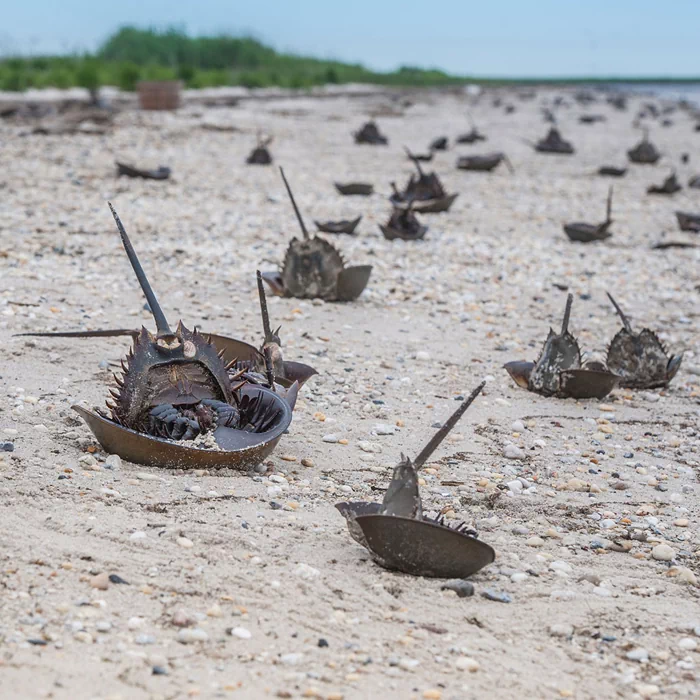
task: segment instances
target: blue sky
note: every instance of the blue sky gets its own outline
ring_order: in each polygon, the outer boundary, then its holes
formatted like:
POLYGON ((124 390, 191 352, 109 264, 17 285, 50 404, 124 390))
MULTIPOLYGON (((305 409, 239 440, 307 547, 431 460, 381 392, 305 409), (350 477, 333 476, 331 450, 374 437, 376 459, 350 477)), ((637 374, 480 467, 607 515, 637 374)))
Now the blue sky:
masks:
POLYGON ((361 62, 376 69, 392 69, 403 64, 434 66, 456 73, 489 76, 663 75, 696 76, 700 74, 700 0, 431 0, 214 0, 41 0, 7 1, 0 15, 0 52, 40 53, 91 49, 120 25, 157 26, 179 25, 192 33, 250 33, 278 48, 316 56, 361 62))

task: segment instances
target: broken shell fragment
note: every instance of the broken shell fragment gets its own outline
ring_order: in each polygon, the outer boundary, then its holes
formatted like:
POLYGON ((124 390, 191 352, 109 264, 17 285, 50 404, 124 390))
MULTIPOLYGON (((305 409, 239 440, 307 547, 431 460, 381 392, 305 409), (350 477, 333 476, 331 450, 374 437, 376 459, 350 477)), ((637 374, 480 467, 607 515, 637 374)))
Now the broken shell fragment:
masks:
POLYGON ((448 527, 441 518, 431 519, 423 514, 417 473, 486 385, 482 383, 445 423, 432 438, 413 462, 404 456, 396 467, 382 503, 352 502, 337 503, 336 507, 345 518, 351 536, 369 551, 374 561, 382 567, 416 576, 443 578, 465 578, 495 560, 495 552, 491 547, 477 539, 474 533, 463 525, 448 527))

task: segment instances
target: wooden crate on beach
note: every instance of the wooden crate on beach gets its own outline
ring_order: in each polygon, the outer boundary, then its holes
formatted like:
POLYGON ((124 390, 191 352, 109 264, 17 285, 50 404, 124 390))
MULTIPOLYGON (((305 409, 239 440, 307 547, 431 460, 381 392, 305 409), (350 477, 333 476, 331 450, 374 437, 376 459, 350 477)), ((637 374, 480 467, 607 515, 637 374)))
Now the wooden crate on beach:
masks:
POLYGON ((180 81, 142 81, 138 83, 139 104, 142 110, 174 110, 179 108, 181 99, 180 95, 182 85, 180 81))

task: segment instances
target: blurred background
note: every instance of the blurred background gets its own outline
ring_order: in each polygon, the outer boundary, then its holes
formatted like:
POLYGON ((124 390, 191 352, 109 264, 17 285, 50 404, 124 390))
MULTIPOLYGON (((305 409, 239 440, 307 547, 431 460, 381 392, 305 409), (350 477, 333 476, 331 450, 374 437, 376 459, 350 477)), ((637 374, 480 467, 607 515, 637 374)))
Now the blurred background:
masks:
POLYGON ((118 3, 96 3, 90 0, 31 0, 4 5, 0 27, 0 91, 20 91, 33 88, 112 85, 131 92, 140 80, 180 79, 189 88, 228 86, 301 88, 330 83, 372 83, 402 85, 451 85, 467 81, 566 80, 678 81, 692 84, 700 74, 697 34, 700 23, 700 1, 676 0, 665 3, 648 0, 592 0, 585 2, 499 0, 495 1, 442 0, 425 4, 395 0, 354 0, 346 3, 323 0, 271 0, 263 2, 124 0, 118 3))

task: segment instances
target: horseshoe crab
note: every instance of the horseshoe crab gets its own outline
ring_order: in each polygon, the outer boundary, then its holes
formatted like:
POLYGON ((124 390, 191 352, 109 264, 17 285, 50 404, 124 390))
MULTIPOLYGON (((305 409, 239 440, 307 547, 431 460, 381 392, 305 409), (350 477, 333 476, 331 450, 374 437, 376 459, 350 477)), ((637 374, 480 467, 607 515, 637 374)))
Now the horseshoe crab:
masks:
POLYGON ((569 223, 563 225, 564 230, 569 239, 576 242, 586 243, 600 241, 610 238, 613 234, 608 230, 613 222, 611 215, 613 188, 609 187, 606 209, 606 219, 601 223, 596 225, 582 222, 569 223))
POLYGON ((606 293, 623 323, 623 328, 619 330, 611 342, 607 354, 607 366, 620 377, 619 383, 622 387, 638 389, 652 389, 667 386, 677 373, 683 358, 683 354, 669 356, 667 349, 654 332, 647 328, 638 333, 634 333, 628 319, 610 293, 606 293))
POLYGON ((632 149, 627 152, 629 160, 634 163, 641 164, 654 164, 660 159, 661 155, 654 145, 648 140, 648 130, 644 128, 642 141, 639 143, 632 149))
POLYGON ((369 551, 374 561, 382 567, 415 576, 442 578, 466 578, 495 560, 495 551, 488 545, 477 539, 476 532, 468 529, 463 523, 455 527, 448 526, 442 517, 432 518, 424 515, 418 481, 418 472, 483 389, 485 382, 477 387, 437 432, 414 461, 403 455, 395 469, 382 503, 368 502, 339 502, 336 507, 346 520, 350 536, 369 551))
POLYGON ((348 184, 335 183, 335 186, 339 193, 346 196, 369 196, 373 194, 374 189, 372 184, 357 182, 359 183, 346 183, 348 184))
POLYGON ((88 410, 78 405, 72 407, 86 422, 104 449, 135 463, 165 467, 231 467, 241 469, 252 467, 269 455, 291 422, 292 410, 289 404, 274 392, 274 383, 267 387, 249 382, 240 370, 231 375, 219 352, 197 329, 190 331, 180 322, 174 332, 170 327, 153 291, 118 215, 110 205, 124 248, 152 312, 157 330, 155 335, 142 327, 126 360, 122 362, 122 376, 115 375, 116 389, 111 390, 112 400, 107 403, 110 414, 88 410))
POLYGON ((672 195, 683 189, 678 180, 675 171, 667 177, 661 185, 657 186, 650 186, 647 190, 647 194, 668 195, 672 195))
POLYGON ((403 192, 399 192, 392 182, 393 193, 390 200, 395 207, 406 208, 410 202, 415 211, 419 213, 437 213, 448 211, 458 196, 458 193, 448 195, 445 190, 437 174, 433 172, 426 174, 423 170, 419 162, 406 147, 406 152, 418 170, 418 177, 411 175, 403 192))
POLYGON ((518 385, 532 392, 547 396, 581 399, 588 398, 603 398, 611 392, 619 378, 607 369, 602 363, 593 361, 582 363, 580 347, 577 340, 568 330, 573 294, 568 294, 561 332, 557 334, 551 328, 538 360, 534 362, 517 361, 508 363, 503 366, 518 385))
POLYGON ((700 189, 700 175, 696 175, 698 176, 691 177, 688 183, 688 187, 691 188, 696 189, 700 189))
POLYGON ((432 161, 435 153, 431 151, 427 153, 420 154, 409 152, 408 151, 407 156, 411 161, 430 162, 432 161))
POLYGON ((157 180, 165 180, 169 178, 171 174, 171 169, 165 166, 161 166, 156 169, 140 169, 130 165, 116 161, 115 162, 117 169, 117 177, 126 176, 132 178, 137 178, 157 180))
POLYGON ((495 169, 501 162, 505 162, 511 173, 514 172, 513 166, 504 152, 493 152, 487 154, 462 156, 458 158, 456 168, 463 170, 489 172, 495 169))
POLYGON ((273 160, 268 147, 273 142, 273 137, 269 136, 264 139, 259 131, 257 138, 257 145, 251 152, 246 160, 246 164, 263 165, 268 165, 272 164, 273 160))
POLYGON ((379 130, 377 124, 373 121, 369 121, 364 124, 360 130, 354 133, 354 139, 357 144, 382 145, 388 144, 388 140, 379 130))
POLYGON ((486 141, 487 137, 478 131, 478 129, 473 125, 471 130, 457 137, 456 142, 459 144, 472 144, 479 141, 486 141))
POLYGON ((319 231, 326 233, 339 234, 347 234, 352 235, 363 217, 359 216, 351 220, 345 220, 321 222, 315 221, 315 223, 319 231))
POLYGON ((438 150, 442 151, 447 150, 448 146, 448 137, 442 136, 443 137, 438 137, 432 141, 429 147, 431 151, 438 151, 438 150))
MULTIPOLYGON (((416 240, 423 239, 428 229, 428 227, 420 223, 412 210, 413 204, 411 200, 405 208, 399 208, 394 206, 393 211, 389 220, 384 226, 380 224, 380 228, 385 238, 389 240, 393 240, 399 238, 405 240, 416 240)), ((395 189, 395 184, 391 183, 393 188, 395 189)))
POLYGON ((360 295, 367 285, 372 269, 369 265, 346 267, 342 256, 334 246, 319 236, 311 236, 306 227, 282 168, 279 169, 303 235, 302 239, 292 238, 286 253, 280 272, 266 272, 261 275, 275 295, 300 298, 319 298, 329 301, 352 301, 360 295))
POLYGON ((683 231, 688 231, 694 233, 700 233, 700 214, 692 214, 679 211, 675 211, 679 227, 683 231))
POLYGON ((627 173, 627 168, 621 168, 614 166, 601 166, 598 171, 598 174, 602 176, 617 177, 622 177, 627 173))
POLYGON ((561 154, 566 155, 575 154, 575 149, 571 143, 563 139, 560 133, 556 127, 551 127, 546 137, 537 142, 534 146, 535 151, 542 153, 561 154))

